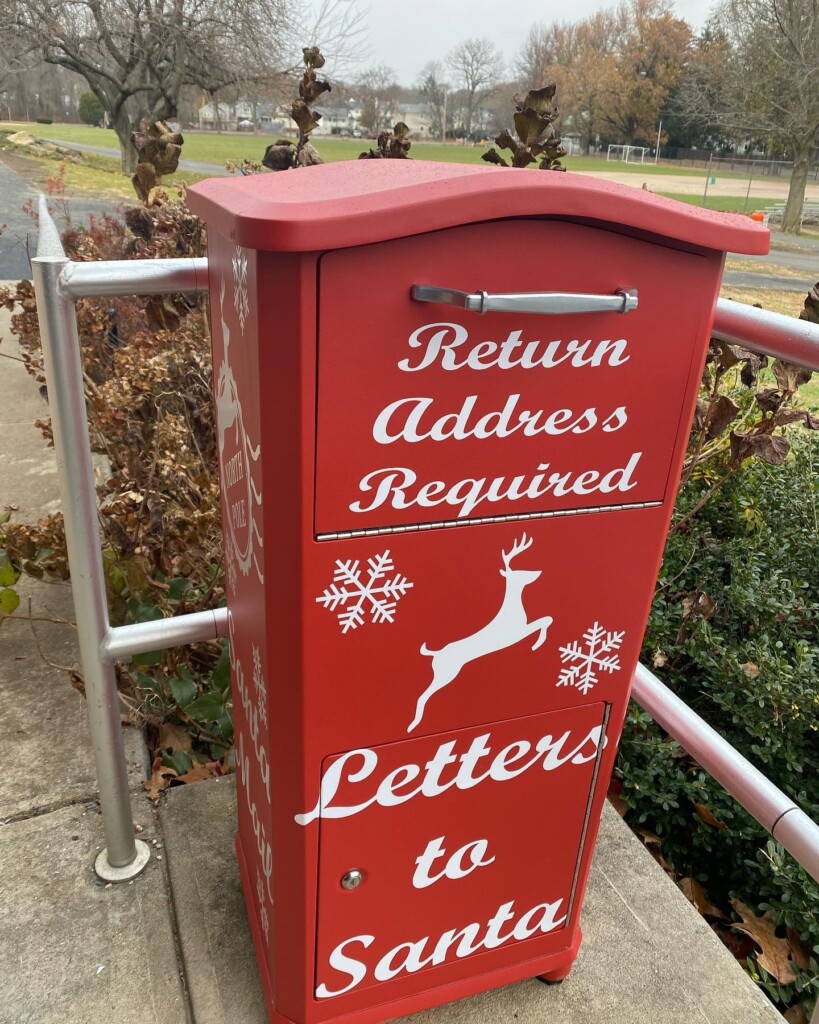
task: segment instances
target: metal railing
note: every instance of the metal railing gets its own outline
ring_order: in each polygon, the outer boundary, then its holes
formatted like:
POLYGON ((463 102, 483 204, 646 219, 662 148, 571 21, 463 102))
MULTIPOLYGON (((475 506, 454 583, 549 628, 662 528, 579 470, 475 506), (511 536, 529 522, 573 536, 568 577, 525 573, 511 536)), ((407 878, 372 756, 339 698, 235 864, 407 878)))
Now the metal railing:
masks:
MULTIPOLYGON (((226 636, 227 612, 221 609, 114 628, 109 623, 76 318, 74 300, 79 297, 155 294, 174 292, 201 293, 207 290, 207 259, 189 259, 72 263, 66 256, 45 202, 41 199, 39 248, 32 262, 51 412, 79 641, 106 843, 94 866, 99 876, 111 882, 131 879, 143 869, 148 859, 148 845, 134 838, 113 662, 131 655, 226 636)), ((819 881, 819 826, 641 664, 633 679, 633 698, 819 881)), ((713 337, 819 371, 819 326, 728 301, 718 300, 713 337)))
POLYGON ((81 356, 74 300, 82 296, 152 294, 183 291, 195 294, 207 290, 207 260, 201 259, 75 263, 68 260, 43 197, 39 209, 40 226, 37 254, 32 264, 50 408, 81 661, 106 844, 94 863, 97 874, 106 881, 125 881, 138 875, 150 860, 149 846, 134 835, 114 662, 138 653, 219 637, 227 633, 227 613, 224 609, 116 628, 110 626, 102 559, 96 494, 89 441, 81 356))

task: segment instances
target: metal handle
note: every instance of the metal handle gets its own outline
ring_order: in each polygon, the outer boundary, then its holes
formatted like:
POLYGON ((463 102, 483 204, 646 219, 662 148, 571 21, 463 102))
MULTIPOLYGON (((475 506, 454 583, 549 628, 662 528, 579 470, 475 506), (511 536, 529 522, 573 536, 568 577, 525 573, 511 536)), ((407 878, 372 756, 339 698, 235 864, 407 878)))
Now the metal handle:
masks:
POLYGON ((636 289, 621 289, 610 295, 556 292, 488 294, 484 291, 473 293, 427 285, 413 285, 411 295, 417 301, 430 302, 450 305, 481 313, 494 312, 507 312, 549 314, 561 314, 611 311, 621 313, 636 309, 638 305, 638 294, 636 289))

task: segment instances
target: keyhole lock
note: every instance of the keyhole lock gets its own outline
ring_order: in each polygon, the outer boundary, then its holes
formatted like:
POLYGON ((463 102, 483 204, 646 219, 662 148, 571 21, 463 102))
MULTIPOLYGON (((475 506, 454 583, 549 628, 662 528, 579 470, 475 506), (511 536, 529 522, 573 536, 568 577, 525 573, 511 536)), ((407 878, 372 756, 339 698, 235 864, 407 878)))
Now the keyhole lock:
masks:
POLYGON ((344 874, 341 880, 341 885, 344 890, 355 890, 363 881, 363 872, 358 869, 353 869, 344 874))

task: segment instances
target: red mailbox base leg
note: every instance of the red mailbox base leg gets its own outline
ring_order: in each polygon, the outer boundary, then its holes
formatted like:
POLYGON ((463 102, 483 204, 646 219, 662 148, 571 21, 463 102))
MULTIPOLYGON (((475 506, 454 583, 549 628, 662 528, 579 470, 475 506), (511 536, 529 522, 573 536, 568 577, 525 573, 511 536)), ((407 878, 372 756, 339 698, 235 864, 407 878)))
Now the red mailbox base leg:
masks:
POLYGON ((296 1024, 292 1020, 281 1015, 274 1011, 268 1010, 268 1016, 269 1024, 296 1024))
POLYGON ((560 967, 546 972, 538 976, 538 979, 547 984, 556 984, 562 982, 571 972, 574 965, 574 961, 582 941, 582 931, 578 929, 575 943, 573 943, 572 958, 560 967))

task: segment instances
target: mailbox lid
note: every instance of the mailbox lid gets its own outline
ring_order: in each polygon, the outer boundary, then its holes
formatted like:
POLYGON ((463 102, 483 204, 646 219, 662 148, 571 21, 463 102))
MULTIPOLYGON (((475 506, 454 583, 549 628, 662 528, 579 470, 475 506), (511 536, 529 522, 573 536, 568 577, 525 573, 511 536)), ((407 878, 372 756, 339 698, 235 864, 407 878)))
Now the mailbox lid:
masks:
POLYGON ((192 186, 187 192, 190 208, 217 230, 240 245, 261 250, 284 251, 317 251, 365 244, 506 216, 559 216, 621 226, 698 247, 753 254, 769 252, 770 231, 745 217, 697 208, 635 188, 581 174, 536 172, 510 168, 445 164, 425 160, 342 161, 300 169, 296 172, 209 179, 192 186))
POLYGON ((551 515, 602 507, 631 507, 664 501, 669 491, 669 471, 680 433, 687 430, 700 363, 704 356, 721 267, 719 254, 693 253, 582 224, 527 219, 491 222, 324 254, 319 268, 318 387, 315 532, 320 538, 357 531, 545 513, 551 515), (547 315, 471 312, 451 306, 415 301, 410 290, 416 283, 489 293, 557 291, 610 294, 636 288, 640 305, 633 312, 547 315))
POLYGON ((372 1003, 374 986, 384 1000, 526 959, 545 956, 568 946, 575 915, 575 893, 596 769, 602 752, 606 705, 598 703, 328 757, 323 766, 324 780, 332 779, 334 768, 339 780, 326 786, 320 835, 316 983, 317 1000, 340 1015, 372 1003), (345 890, 341 881, 352 868, 363 874, 359 887, 345 890))

